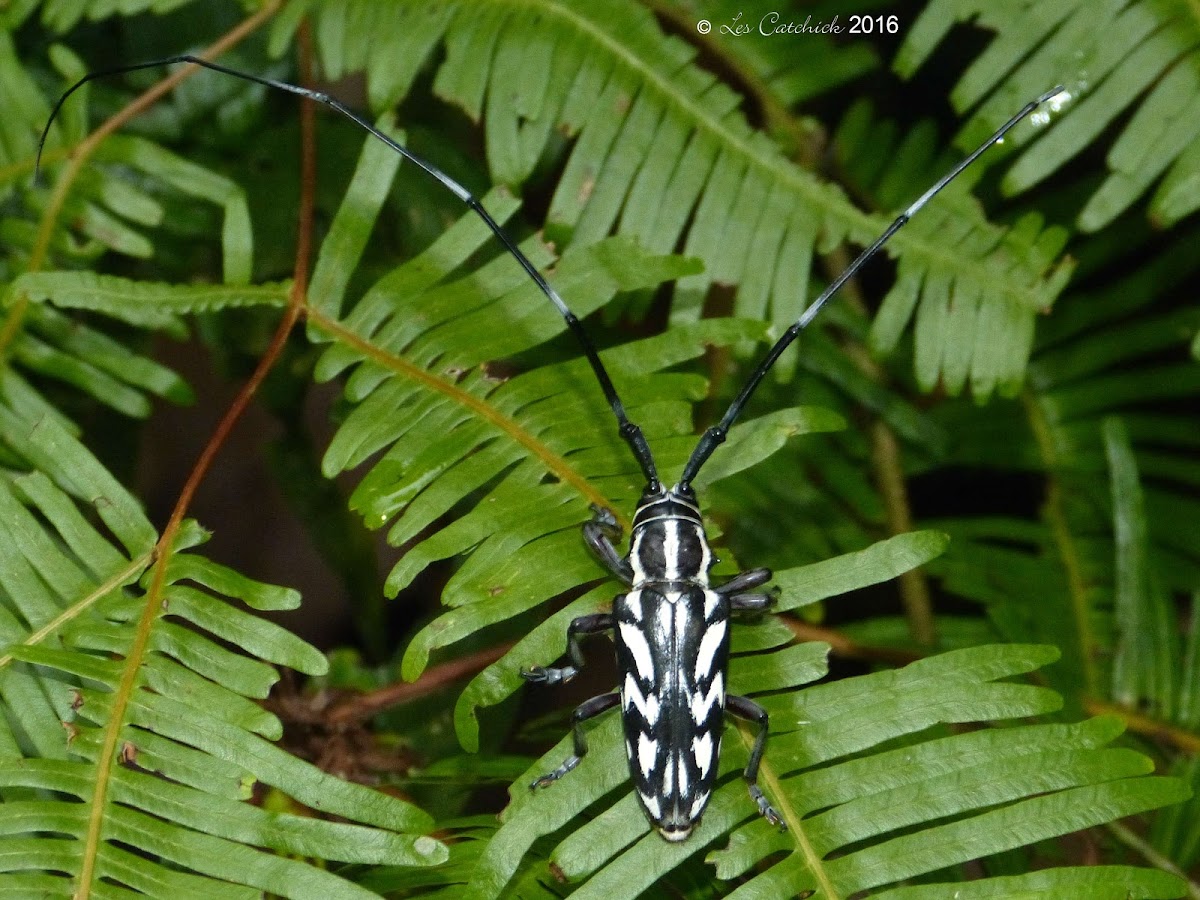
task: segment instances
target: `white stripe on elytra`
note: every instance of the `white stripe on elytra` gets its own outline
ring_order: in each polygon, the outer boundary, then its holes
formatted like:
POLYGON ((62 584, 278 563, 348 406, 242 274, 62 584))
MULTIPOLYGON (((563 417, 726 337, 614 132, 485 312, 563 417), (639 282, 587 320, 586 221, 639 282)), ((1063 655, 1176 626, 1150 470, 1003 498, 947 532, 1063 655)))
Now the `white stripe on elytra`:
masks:
POLYGON ((651 651, 645 637, 639 628, 629 622, 620 622, 619 627, 621 638, 633 657, 636 669, 643 680, 651 682, 654 678, 654 667, 651 651))
POLYGON ((715 591, 706 589, 705 594, 704 616, 706 622, 710 620, 718 607, 720 600, 720 595, 715 591))
POLYGON ((667 601, 659 605, 656 626, 656 638, 660 647, 671 647, 672 611, 672 606, 677 604, 679 594, 668 594, 666 597, 667 601))
POLYGON ((706 732, 701 735, 692 738, 692 751, 702 778, 707 775, 711 767, 713 752, 713 741, 710 733, 706 732))
POLYGON ((639 791, 640 797, 647 811, 652 819, 657 822, 662 819, 661 806, 658 798, 648 793, 639 791))
POLYGON ((648 725, 653 726, 657 723, 661 710, 659 698, 656 694, 652 693, 647 697, 641 691, 632 673, 626 673, 623 691, 624 709, 636 708, 648 725))
POLYGON ((641 733, 638 739, 638 763, 642 777, 648 779, 656 764, 658 752, 658 742, 649 738, 647 734, 641 733))
POLYGON ((697 691, 693 694, 691 702, 691 711, 694 722, 698 723, 705 722, 713 708, 724 702, 723 681, 723 675, 719 671, 715 676, 707 694, 697 691))
POLYGON ((697 796, 690 809, 689 816, 690 820, 695 820, 703 810, 709 798, 709 793, 701 791, 697 796))
MULTIPOLYGON (((675 606, 675 633, 678 640, 681 636, 687 633, 690 610, 688 604, 676 601, 675 606)), ((681 593, 680 599, 683 597, 681 593)))
POLYGON ((688 767, 684 753, 680 752, 676 757, 675 761, 678 772, 678 792, 681 797, 686 797, 689 787, 689 780, 688 767))
POLYGON ((719 620, 713 624, 705 631, 698 648, 695 666, 696 681, 707 677, 713 670, 717 652, 725 636, 727 625, 726 620, 719 620))
POLYGON ((664 769, 661 791, 661 795, 665 797, 671 796, 674 788, 674 775, 675 773, 673 765, 668 764, 664 769))
POLYGON ((680 543, 679 524, 678 520, 668 520, 663 526, 664 581, 675 581, 680 577, 679 563, 680 543))
POLYGON ((639 624, 643 621, 644 611, 643 597, 641 590, 632 590, 626 596, 625 605, 629 612, 634 622, 639 624))

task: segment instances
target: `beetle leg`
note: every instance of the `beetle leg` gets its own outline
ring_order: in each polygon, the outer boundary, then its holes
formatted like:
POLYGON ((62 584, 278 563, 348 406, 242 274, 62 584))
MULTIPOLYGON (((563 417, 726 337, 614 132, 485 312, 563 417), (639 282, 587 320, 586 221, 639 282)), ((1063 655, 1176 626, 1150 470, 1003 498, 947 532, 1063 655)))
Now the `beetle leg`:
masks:
POLYGON ((621 541, 622 532, 612 511, 594 503, 591 507, 594 517, 583 525, 584 539, 588 546, 600 561, 621 580, 626 584, 631 584, 633 579, 632 569, 627 559, 623 558, 615 545, 621 541))
POLYGON ((765 748, 768 731, 768 713, 762 706, 745 697, 729 694, 726 698, 726 710, 734 715, 758 725, 759 730, 743 777, 747 783, 750 795, 756 804, 760 813, 771 823, 786 831, 786 825, 780 816, 770 805, 757 783, 758 771, 765 748))
POLYGON ((522 669, 520 674, 528 681, 549 684, 555 684, 568 681, 573 678, 584 665, 584 660, 579 641, 579 634, 593 634, 612 629, 614 625, 613 617, 609 612, 578 617, 572 620, 568 628, 566 652, 573 664, 561 667, 547 667, 536 666, 529 670, 522 669))
POLYGON ((730 609, 734 611, 764 611, 774 603, 776 598, 774 594, 766 593, 741 593, 730 596, 730 609))
POLYGON ((764 568, 755 568, 740 573, 724 584, 712 588, 718 593, 724 595, 736 594, 763 585, 771 579, 772 573, 770 569, 764 568))
POLYGON ((536 779, 531 784, 531 789, 548 786, 565 775, 576 767, 588 751, 587 741, 581 724, 618 704, 621 694, 614 692, 593 697, 578 706, 572 714, 574 754, 566 759, 558 768, 536 779))

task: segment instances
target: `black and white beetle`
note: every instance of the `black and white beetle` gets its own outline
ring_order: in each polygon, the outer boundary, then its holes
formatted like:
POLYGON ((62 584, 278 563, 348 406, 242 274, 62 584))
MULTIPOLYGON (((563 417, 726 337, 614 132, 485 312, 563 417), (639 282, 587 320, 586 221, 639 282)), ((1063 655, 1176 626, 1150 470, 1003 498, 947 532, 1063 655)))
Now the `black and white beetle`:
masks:
POLYGON ((766 609, 771 595, 751 591, 770 580, 771 572, 763 568, 745 571, 719 587, 708 584, 708 571, 714 561, 694 493, 685 481, 669 489, 650 479, 634 516, 629 556, 621 558, 613 543, 621 536, 611 512, 596 508, 593 520, 584 526, 585 539, 598 556, 631 590, 614 598, 613 612, 574 619, 567 630, 570 666, 521 672, 528 681, 555 683, 571 679, 583 664, 577 636, 612 629, 615 635, 620 691, 589 699, 573 712, 575 753, 556 769, 534 781, 533 788, 548 785, 574 768, 587 750, 581 722, 621 703, 627 755, 637 795, 647 816, 667 841, 681 841, 690 834, 707 804, 715 782, 725 710, 757 723, 760 728, 744 775, 760 812, 771 822, 786 828, 757 785, 757 772, 766 743, 767 712, 748 698, 726 694, 725 680, 729 654, 729 623, 731 611, 766 609))
POLYGON ((533 783, 532 788, 548 786, 575 768, 588 750, 582 723, 619 704, 622 710, 627 756, 638 799, 651 823, 667 841, 683 841, 699 823, 715 784, 725 711, 755 723, 759 729, 743 776, 759 812, 774 824, 787 828, 756 783, 768 732, 768 713, 753 700, 726 693, 731 612, 765 610, 772 596, 755 590, 771 580, 766 568, 748 569, 719 586, 709 584, 709 570, 714 561, 691 482, 722 441, 766 373, 823 306, 918 210, 1014 126, 1063 90, 1060 86, 1030 102, 981 145, 915 201, 818 296, 767 353, 719 422, 703 433, 676 486, 667 489, 659 479, 651 452, 639 426, 631 422, 588 333, 555 291, 473 195, 440 170, 415 155, 339 101, 324 93, 229 68, 188 54, 90 73, 65 92, 55 106, 39 142, 38 163, 52 121, 68 97, 89 80, 176 63, 189 63, 300 96, 334 108, 437 180, 477 213, 558 310, 578 340, 647 483, 633 518, 630 551, 624 558, 616 547, 622 533, 611 510, 594 506, 592 519, 583 526, 585 541, 602 563, 631 589, 615 598, 612 612, 582 616, 569 623, 566 652, 571 664, 554 668, 535 667, 520 674, 530 682, 553 684, 571 680, 584 664, 579 637, 611 630, 615 636, 620 691, 593 697, 572 712, 574 755, 533 783))

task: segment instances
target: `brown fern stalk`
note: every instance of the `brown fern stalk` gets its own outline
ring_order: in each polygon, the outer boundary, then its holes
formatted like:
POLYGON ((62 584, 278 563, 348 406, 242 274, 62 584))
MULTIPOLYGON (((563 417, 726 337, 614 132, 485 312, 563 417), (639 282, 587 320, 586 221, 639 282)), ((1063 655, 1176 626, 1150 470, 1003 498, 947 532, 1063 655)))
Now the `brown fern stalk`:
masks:
MULTIPOLYGON (((231 404, 200 455, 183 488, 155 549, 154 569, 144 605, 112 704, 97 762, 97 780, 92 799, 76 899, 87 900, 95 877, 95 865, 102 836, 110 773, 116 761, 125 714, 136 687, 137 677, 147 651, 154 623, 163 610, 162 596, 176 537, 197 490, 210 470, 216 456, 281 354, 290 333, 303 313, 312 248, 312 229, 316 177, 315 162, 315 119, 312 104, 305 101, 301 115, 301 181, 298 236, 294 277, 288 305, 270 344, 253 373, 231 404)), ((306 81, 310 79, 310 50, 306 31, 302 31, 300 61, 301 75, 306 81)))

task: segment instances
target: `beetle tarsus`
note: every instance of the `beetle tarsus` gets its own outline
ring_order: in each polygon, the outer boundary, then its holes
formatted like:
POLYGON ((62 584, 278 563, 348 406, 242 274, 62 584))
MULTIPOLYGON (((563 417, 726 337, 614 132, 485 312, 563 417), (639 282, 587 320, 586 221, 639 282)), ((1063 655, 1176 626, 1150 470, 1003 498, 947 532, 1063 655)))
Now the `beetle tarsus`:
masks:
POLYGON ((632 584, 633 572, 628 560, 623 557, 616 546, 621 541, 623 533, 614 513, 610 509, 592 503, 593 518, 583 525, 584 538, 586 543, 596 557, 618 578, 626 584, 632 584))
POLYGON ((559 668, 536 666, 529 670, 523 669, 519 672, 526 681, 550 685, 564 683, 574 678, 579 670, 573 666, 567 666, 559 668))
POLYGON ((757 806, 759 813, 773 825, 778 826, 780 830, 784 832, 788 831, 786 823, 775 809, 769 803, 760 787, 756 784, 749 784, 748 788, 750 796, 757 806))
POLYGON ((582 758, 574 755, 569 757, 557 768, 553 771, 539 777, 532 782, 530 786, 531 791, 547 787, 552 784, 577 767, 582 758))

